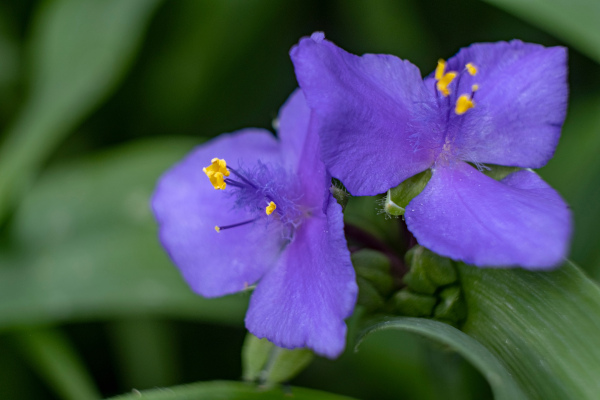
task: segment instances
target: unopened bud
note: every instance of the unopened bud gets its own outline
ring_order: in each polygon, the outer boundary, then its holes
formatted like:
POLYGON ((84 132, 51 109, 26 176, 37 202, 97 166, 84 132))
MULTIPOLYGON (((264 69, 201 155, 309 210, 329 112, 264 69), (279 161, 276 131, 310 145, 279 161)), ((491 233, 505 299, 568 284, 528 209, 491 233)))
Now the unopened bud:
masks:
POLYGON ((431 170, 428 169, 407 179, 394 188, 388 190, 384 203, 384 210, 388 215, 397 216, 404 215, 406 207, 412 199, 421 193, 431 178, 431 170))
POLYGON ((392 305, 394 309, 399 315, 417 317, 428 317, 432 316, 434 307, 435 307, 437 300, 434 296, 420 294, 412 292, 408 289, 405 288, 395 293, 392 298, 392 305))
POLYGON ((342 205, 342 211, 344 211, 348 202, 350 195, 342 184, 337 180, 333 178, 332 184, 329 189, 333 196, 336 200, 338 204, 342 205))
POLYGON ((357 276, 369 281, 380 294, 387 297, 391 292, 393 288, 393 278, 391 274, 390 261, 386 255, 377 251, 369 249, 365 249, 354 252, 351 256, 351 259, 356 272, 357 276))
POLYGON ((485 165, 482 170, 484 174, 498 181, 503 179, 510 174, 518 171, 522 169, 518 167, 513 167, 497 165, 485 165))
POLYGON ((460 287, 456 286, 450 286, 441 291, 439 296, 440 300, 434 311, 434 317, 437 319, 443 319, 457 322, 466 318, 467 310, 461 291, 460 287))
POLYGON ((411 270, 404 276, 403 281, 409 288, 418 293, 432 294, 441 286, 449 285, 457 280, 457 273, 455 267, 454 262, 448 258, 442 257, 421 246, 416 246, 407 252, 405 259, 411 270))

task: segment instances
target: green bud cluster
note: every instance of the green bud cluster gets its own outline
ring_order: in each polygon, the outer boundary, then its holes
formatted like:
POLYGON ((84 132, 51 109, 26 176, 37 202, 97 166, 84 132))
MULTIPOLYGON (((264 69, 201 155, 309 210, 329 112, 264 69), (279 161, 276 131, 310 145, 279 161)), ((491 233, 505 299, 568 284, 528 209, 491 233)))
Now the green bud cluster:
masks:
POLYGON ((377 251, 368 249, 364 249, 353 253, 351 257, 356 273, 359 290, 357 303, 362 306, 368 311, 374 311, 383 308, 387 299, 393 291, 394 284, 391 272, 390 260, 387 256, 377 251))
POLYGON ((416 246, 406 253, 405 261, 411 270, 404 276, 403 281, 406 287, 393 294, 390 303, 394 313, 406 316, 431 318, 457 326, 466 318, 466 306, 458 280, 458 276, 455 264, 452 260, 440 256, 421 246, 416 246))

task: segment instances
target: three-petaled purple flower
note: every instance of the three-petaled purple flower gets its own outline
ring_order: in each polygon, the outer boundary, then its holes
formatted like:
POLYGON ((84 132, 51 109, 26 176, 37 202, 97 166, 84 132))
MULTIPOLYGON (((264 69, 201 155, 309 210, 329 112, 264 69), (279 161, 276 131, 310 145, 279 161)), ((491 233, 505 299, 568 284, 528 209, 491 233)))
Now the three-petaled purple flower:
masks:
POLYGON ((290 51, 298 80, 310 107, 317 115, 323 160, 331 173, 355 195, 373 195, 381 193, 420 172, 432 168, 432 177, 424 190, 408 204, 405 214, 407 226, 421 244, 442 255, 480 266, 522 266, 530 269, 555 267, 561 263, 567 252, 571 233, 571 216, 567 206, 558 194, 531 170, 523 170, 510 174, 500 182, 488 177, 469 164, 482 168, 485 163, 526 168, 541 168, 553 155, 565 116, 568 91, 566 79, 566 50, 561 47, 548 48, 519 41, 475 44, 463 49, 446 63, 441 59, 435 72, 423 80, 416 66, 393 56, 369 54, 359 57, 348 53, 323 38, 323 33, 316 33, 310 38, 304 38, 290 51))
POLYGON ((248 330, 258 337, 265 337, 279 346, 288 348, 309 347, 319 354, 330 357, 337 357, 344 350, 346 329, 344 319, 351 314, 356 300, 357 286, 344 235, 342 210, 329 191, 331 179, 319 157, 319 143, 311 116, 302 92, 297 90, 280 110, 278 140, 267 130, 248 129, 225 135, 197 148, 161 178, 152 200, 153 209, 159 224, 161 242, 193 290, 206 297, 220 296, 240 291, 256 284, 245 320, 248 330))

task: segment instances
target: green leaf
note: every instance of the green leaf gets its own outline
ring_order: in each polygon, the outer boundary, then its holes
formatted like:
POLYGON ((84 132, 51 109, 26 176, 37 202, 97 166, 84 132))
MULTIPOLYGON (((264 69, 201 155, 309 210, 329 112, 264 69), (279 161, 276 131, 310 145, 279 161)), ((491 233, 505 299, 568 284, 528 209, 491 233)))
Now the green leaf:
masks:
POLYGON ((242 350, 243 378, 247 381, 258 381, 263 384, 271 385, 287 381, 294 377, 308 366, 314 358, 314 353, 308 349, 285 349, 277 346, 265 339, 260 339, 248 332, 242 350))
POLYGON ((63 399, 72 400, 89 400, 100 399, 100 395, 93 382, 84 367, 76 352, 62 333, 56 330, 40 328, 18 331, 15 336, 23 353, 31 365, 63 399))
POLYGON ((112 398, 114 400, 132 400, 142 398, 146 400, 200 400, 204 399, 209 400, 223 399, 232 400, 252 400, 254 399, 265 400, 289 398, 296 400, 351 400, 350 397, 309 389, 296 387, 284 387, 264 388, 253 384, 227 381, 213 381, 211 382, 204 382, 187 385, 138 392, 128 395, 124 395, 112 398))
POLYGON ((372 334, 377 331, 394 329, 419 334, 449 347, 461 355, 480 371, 484 375, 491 387, 496 400, 511 400, 526 399, 514 378, 498 359, 492 353, 476 340, 462 332, 444 323, 425 319, 404 317, 398 317, 373 325, 365 330, 360 337, 356 348, 372 334))
POLYGON ((521 269, 481 269, 463 264, 458 267, 468 308, 468 315, 463 330, 483 344, 505 364, 507 369, 520 384, 522 389, 532 398, 549 399, 597 399, 600 392, 600 312, 600 289, 573 264, 568 263, 559 269, 547 272, 534 272, 521 269))
POLYGON ((593 0, 484 0, 520 17, 560 38, 598 62, 600 62, 600 30, 597 25, 600 18, 600 2, 593 0))
POLYGON ((31 71, 30 85, 31 91, 22 111, 6 134, 6 138, 0 151, 0 220, 4 217, 14 203, 18 200, 30 183, 36 171, 60 141, 114 89, 131 62, 150 17, 158 4, 158 0, 60 0, 43 3, 34 22, 27 70, 31 71))
POLYGON ((186 284, 159 244, 155 226, 148 202, 158 176, 168 167, 180 159, 191 147, 190 140, 154 139, 127 145, 115 150, 54 168, 43 176, 19 209, 13 222, 16 231, 14 247, 19 251, 11 255, 4 252, 0 260, 0 329, 17 325, 138 315, 161 315, 184 317, 238 325, 242 323, 248 295, 238 294, 217 299, 205 299, 193 293, 186 284))

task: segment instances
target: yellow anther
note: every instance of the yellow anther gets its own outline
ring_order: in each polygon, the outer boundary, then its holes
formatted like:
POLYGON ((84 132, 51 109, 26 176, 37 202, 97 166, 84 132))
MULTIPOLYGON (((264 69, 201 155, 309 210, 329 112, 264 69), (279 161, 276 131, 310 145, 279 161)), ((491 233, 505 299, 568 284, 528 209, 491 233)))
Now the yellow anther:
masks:
POLYGON ((464 94, 459 97, 456 103, 455 112, 457 115, 461 115, 465 113, 470 109, 474 107, 475 105, 471 98, 470 99, 469 95, 464 94))
POLYGON ((468 70, 469 74, 473 76, 476 75, 477 71, 478 71, 477 67, 476 67, 471 63, 467 63, 465 68, 468 70))
POLYGON ((275 210, 276 209, 276 205, 272 200, 268 205, 265 210, 267 215, 271 215, 275 210))
POLYGON ((230 173, 226 166, 226 163, 224 159, 213 158, 210 166, 203 168, 203 172, 206 174, 214 188, 223 190, 226 188, 226 184, 224 181, 225 177, 229 176, 230 173))
POLYGON ((219 233, 221 229, 219 226, 215 226, 215 228, 214 228, 217 233, 219 233))
MULTIPOLYGON (((449 72, 445 74, 438 80, 437 84, 437 88, 444 96, 448 96, 450 92, 448 88, 448 87, 457 75, 456 72, 449 72)), ((437 69, 436 71, 436 76, 437 74, 437 69)))
POLYGON ((445 71, 445 67, 446 63, 443 59, 439 59, 438 62, 435 72, 435 79, 439 81, 444 75, 445 71))
POLYGON ((472 91, 473 93, 477 91, 479 89, 479 85, 475 84, 473 85, 472 86, 472 91))

